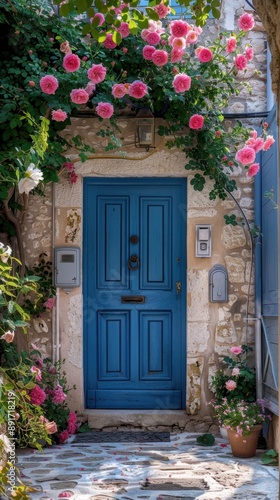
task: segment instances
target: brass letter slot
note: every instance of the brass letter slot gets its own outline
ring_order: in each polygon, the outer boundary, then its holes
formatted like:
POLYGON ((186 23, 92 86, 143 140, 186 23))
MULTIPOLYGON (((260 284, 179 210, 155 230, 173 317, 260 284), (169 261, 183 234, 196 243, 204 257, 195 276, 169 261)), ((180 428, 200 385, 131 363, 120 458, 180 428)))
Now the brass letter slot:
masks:
POLYGON ((145 296, 122 296, 121 298, 121 302, 124 303, 145 303, 145 296))

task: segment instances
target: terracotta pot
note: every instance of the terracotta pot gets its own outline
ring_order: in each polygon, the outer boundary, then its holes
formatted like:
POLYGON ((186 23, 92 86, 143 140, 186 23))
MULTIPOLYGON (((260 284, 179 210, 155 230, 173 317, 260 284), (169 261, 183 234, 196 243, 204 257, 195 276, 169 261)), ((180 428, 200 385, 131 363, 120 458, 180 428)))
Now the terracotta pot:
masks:
POLYGON ((256 452, 259 434, 260 430, 262 429, 262 425, 256 425, 251 429, 251 433, 249 435, 241 436, 236 436, 236 431, 228 428, 228 437, 230 445, 231 445, 232 453, 235 457, 244 458, 250 458, 255 456, 256 452))

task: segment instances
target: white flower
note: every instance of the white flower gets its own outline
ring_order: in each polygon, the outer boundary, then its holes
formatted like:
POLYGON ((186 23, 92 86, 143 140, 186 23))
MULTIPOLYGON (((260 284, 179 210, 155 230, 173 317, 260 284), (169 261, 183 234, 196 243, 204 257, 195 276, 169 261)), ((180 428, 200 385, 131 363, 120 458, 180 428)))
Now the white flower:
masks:
POLYGON ((0 439, 2 442, 3 443, 2 448, 7 453, 8 453, 12 451, 12 449, 10 441, 6 435, 2 434, 0 434, 0 439))
POLYGON ((12 251, 10 247, 8 245, 6 246, 2 243, 0 243, 0 258, 4 264, 5 263, 6 263, 11 255, 12 251))
POLYGON ((25 192, 27 194, 39 184, 39 182, 43 180, 43 175, 40 169, 36 168, 34 163, 30 163, 25 173, 25 177, 20 180, 18 185, 19 193, 21 194, 25 192))

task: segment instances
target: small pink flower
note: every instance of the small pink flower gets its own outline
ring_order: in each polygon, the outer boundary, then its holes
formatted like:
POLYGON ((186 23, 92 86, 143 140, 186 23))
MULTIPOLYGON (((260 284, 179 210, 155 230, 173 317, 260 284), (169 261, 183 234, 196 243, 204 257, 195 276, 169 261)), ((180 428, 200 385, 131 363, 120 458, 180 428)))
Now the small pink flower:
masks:
POLYGON ((105 79, 107 70, 102 64, 97 64, 99 65, 92 65, 92 67, 88 70, 87 75, 88 73, 88 78, 95 84, 101 83, 105 79))
POLYGON ((42 374, 40 369, 36 366, 32 366, 30 369, 31 373, 36 374, 35 378, 39 383, 42 379, 42 374))
POLYGON ((254 138, 252 137, 248 139, 245 144, 250 147, 254 149, 256 153, 263 149, 264 143, 264 141, 262 137, 254 138))
POLYGON ((161 19, 165 17, 169 14, 171 10, 169 6, 164 5, 164 4, 162 1, 161 3, 157 5, 154 7, 154 11, 158 14, 159 19, 161 19))
POLYGON ((238 376, 240 372, 240 369, 238 367, 234 367, 236 368, 233 368, 232 373, 233 376, 238 376))
POLYGON ((244 165, 248 165, 253 162, 254 162, 256 155, 256 154, 253 148, 246 146, 240 150, 236 153, 235 159, 244 165))
POLYGON ((35 385, 35 387, 29 392, 30 400, 31 404, 40 406, 45 400, 47 396, 44 390, 42 389, 37 385, 35 385))
POLYGON ((228 54, 234 52, 236 49, 237 44, 236 39, 235 37, 231 37, 226 40, 226 53, 228 54))
POLYGON ((227 390, 231 391, 235 389, 237 385, 235 381, 231 380, 228 380, 225 385, 227 390))
POLYGON ((30 87, 34 87, 35 86, 35 82, 33 81, 29 81, 28 83, 30 87))
POLYGON ((158 44, 160 41, 160 35, 156 32, 149 32, 146 37, 145 40, 149 45, 158 45, 158 44))
POLYGON ((196 114, 192 116, 191 117, 189 121, 189 126, 191 129, 198 130, 202 128, 204 124, 204 118, 202 115, 196 114))
POLYGON ((83 104, 87 103, 89 99, 89 95, 86 91, 85 89, 73 89, 70 94, 70 98, 73 103, 78 104, 83 104))
POLYGON ((122 38, 125 38, 129 36, 130 34, 129 26, 127 22, 121 22, 121 24, 119 28, 117 28, 117 30, 120 34, 122 38))
POLYGON ((8 343, 9 343, 13 342, 14 336, 14 331, 10 331, 10 330, 6 332, 0 337, 3 341, 4 340, 8 343))
POLYGON ((116 98, 120 98, 124 97, 124 96, 127 92, 127 90, 124 84, 114 84, 112 88, 112 95, 116 98))
POLYGON ((104 119, 108 119, 112 116, 114 112, 114 108, 113 105, 107 102, 99 102, 97 106, 96 107, 96 114, 104 119))
POLYGON ((172 49, 171 54, 171 61, 172 63, 176 63, 181 61, 184 55, 184 50, 172 49))
POLYGON ((251 61, 252 60, 254 56, 254 52, 252 47, 247 47, 245 51, 245 55, 248 61, 251 61))
POLYGON ((72 493, 68 492, 61 492, 60 494, 59 492, 58 498, 70 498, 74 495, 72 493))
POLYGON ((260 168, 260 165, 257 163, 253 163, 249 168, 246 174, 247 177, 251 177, 255 176, 258 172, 260 168))
POLYGON ((230 348, 230 352, 231 352, 236 355, 238 355, 242 353, 243 351, 241 346, 234 346, 230 348))
POLYGON ((250 136, 255 139, 257 138, 258 134, 256 130, 253 130, 250 132, 250 136))
POLYGON ((70 162, 65 162, 64 164, 63 162, 63 167, 65 168, 69 171, 73 171, 74 169, 74 163, 70 162))
POLYGON ((54 94, 57 89, 59 85, 58 81, 54 76, 50 75, 46 75, 40 79, 40 87, 43 92, 47 94, 54 94))
POLYGON ((68 430, 69 434, 75 434, 77 429, 77 428, 75 424, 76 423, 70 422, 69 421, 67 428, 67 432, 68 430))
POLYGON ((87 56, 83 56, 82 59, 83 61, 87 61, 88 59, 88 57, 87 56))
POLYGON ((30 56, 31 55, 33 54, 33 50, 29 50, 28 52, 30 56))
POLYGON ((125 55, 128 51, 128 48, 127 47, 123 47, 122 50, 122 51, 125 55))
POLYGON ((100 26, 104 24, 105 20, 105 18, 103 14, 98 12, 98 13, 95 14, 93 18, 90 19, 91 24, 92 23, 94 19, 98 19, 99 23, 98 21, 98 26, 100 26))
POLYGON ((190 78, 187 74, 181 73, 180 73, 176 75, 173 80, 173 86, 176 92, 179 93, 184 92, 189 90, 191 86, 191 76, 190 78))
POLYGON ((93 82, 89 82, 86 87, 85 90, 88 94, 89 96, 94 93, 96 89, 96 85, 93 82))
POLYGON ((66 442, 69 438, 69 434, 67 430, 65 430, 61 432, 59 436, 59 443, 62 444, 66 442))
POLYGON ((191 29, 187 22, 186 22, 182 20, 175 20, 170 22, 170 30, 172 35, 176 37, 185 37, 190 29, 191 29))
POLYGON ((62 387, 58 384, 56 388, 55 388, 53 392, 53 396, 52 401, 57 404, 64 402, 67 396, 63 391, 62 387))
POLYGON ((54 38, 52 37, 49 38, 50 43, 53 43, 54 42, 54 38))
POLYGON ((113 49, 117 47, 117 45, 112 39, 113 35, 112 33, 108 33, 104 42, 103 43, 104 47, 108 49, 113 49))
POLYGON ((246 31, 252 30, 255 24, 253 16, 247 13, 244 13, 238 20, 238 25, 241 30, 246 31))
POLYGON ((72 185, 76 183, 78 178, 77 174, 74 171, 70 172, 69 177, 70 186, 71 185, 72 185))
POLYGON ((71 411, 70 412, 67 420, 68 424, 69 422, 76 423, 77 421, 77 416, 75 412, 71 411))
POLYGON ((166 51, 162 50, 155 50, 155 51, 152 56, 152 62, 157 66, 164 66, 168 61, 168 54, 166 51))
POLYGON ((266 151, 273 145, 275 141, 273 137, 274 136, 268 135, 266 138, 266 139, 263 146, 263 150, 266 151))
POLYGON ((171 44, 173 49, 182 50, 186 47, 186 42, 185 38, 181 37, 180 38, 176 37, 174 37, 171 44))
MULTIPOLYGON (((55 297, 52 297, 48 298, 46 302, 45 301, 44 305, 46 308, 51 309, 54 307, 55 301, 55 297)), ((74 166, 73 163, 72 165, 74 166)), ((65 167, 65 164, 64 165, 65 167)))
POLYGON ((247 57, 242 54, 238 54, 234 60, 234 64, 238 70, 242 70, 241 71, 245 69, 247 65, 247 57))
POLYGON ((143 98, 147 93, 147 85, 141 81, 140 80, 136 80, 130 85, 129 89, 129 93, 128 91, 129 96, 139 99, 143 98))
POLYGON ((147 45, 143 47, 142 54, 144 59, 148 60, 152 60, 152 56, 156 49, 155 48, 155 47, 148 45, 147 45))
POLYGON ((220 138, 222 133, 221 130, 217 130, 215 133, 215 136, 218 138, 220 138))
POLYGON ((212 60, 213 56, 212 51, 209 49, 205 47, 202 47, 200 51, 196 54, 198 57, 201 63, 206 63, 212 60))
POLYGON ((77 71, 80 67, 80 60, 78 56, 74 54, 70 53, 65 56, 63 60, 63 67, 65 70, 68 73, 77 71))
POLYGON ((59 110, 52 110, 52 118, 54 121, 61 122, 65 121, 67 118, 67 114, 66 112, 61 110, 62 109, 57 109, 59 110))

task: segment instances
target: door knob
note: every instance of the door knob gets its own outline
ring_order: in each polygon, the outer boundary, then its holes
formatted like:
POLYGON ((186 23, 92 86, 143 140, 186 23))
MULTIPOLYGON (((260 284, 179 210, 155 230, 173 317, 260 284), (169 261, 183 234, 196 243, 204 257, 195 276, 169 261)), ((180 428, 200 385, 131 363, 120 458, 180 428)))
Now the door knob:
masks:
POLYGON ((179 281, 177 282, 176 283, 176 293, 177 295, 181 292, 182 286, 181 282, 179 281))

